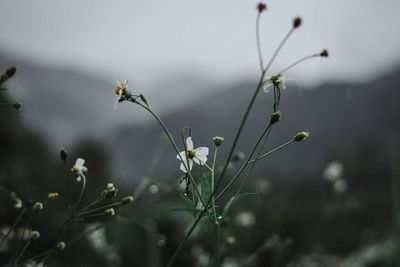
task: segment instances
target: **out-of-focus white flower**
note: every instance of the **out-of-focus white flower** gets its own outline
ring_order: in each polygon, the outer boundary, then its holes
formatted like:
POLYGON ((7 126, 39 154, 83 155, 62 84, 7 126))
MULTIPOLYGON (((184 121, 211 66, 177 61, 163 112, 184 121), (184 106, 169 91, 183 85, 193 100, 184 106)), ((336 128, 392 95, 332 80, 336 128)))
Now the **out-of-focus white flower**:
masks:
POLYGON ((157 194, 159 190, 159 189, 158 185, 154 184, 153 184, 149 186, 149 192, 152 194, 157 194))
POLYGON ((115 91, 115 96, 116 94, 114 105, 114 109, 117 109, 117 106, 122 96, 124 90, 128 89, 127 88, 128 81, 126 80, 125 80, 122 82, 121 82, 117 80, 116 79, 117 87, 115 91))
POLYGON ((271 88, 272 88, 275 86, 279 86, 280 89, 286 89, 286 86, 285 81, 290 80, 292 80, 292 78, 287 78, 281 75, 282 74, 276 74, 278 75, 273 75, 269 77, 266 77, 264 82, 263 87, 264 92, 269 92, 271 88))
POLYGON ((323 177, 327 180, 329 181, 333 181, 343 176, 343 172, 344 168, 342 164, 338 161, 332 161, 332 162, 328 164, 323 173, 323 177))
POLYGON ((337 179, 335 179, 333 183, 333 187, 336 192, 340 194, 342 194, 346 192, 348 187, 347 182, 345 179, 339 178, 337 179))
POLYGON ((187 137, 186 142, 186 151, 181 151, 178 156, 177 154, 177 159, 181 161, 180 169, 185 173, 186 173, 188 168, 191 172, 193 166, 193 162, 200 165, 205 164, 207 160, 207 156, 210 150, 206 147, 201 147, 194 149, 193 142, 191 138, 192 137, 187 137))
POLYGON ((225 259, 221 266, 222 267, 238 267, 240 266, 238 262, 238 261, 233 258, 229 258, 229 257, 225 259))
POLYGON ((24 267, 43 267, 46 265, 42 262, 36 262, 32 260, 29 261, 24 264, 24 267))
POLYGON ((241 226, 246 227, 250 227, 254 225, 255 221, 255 217, 253 213, 249 212, 242 212, 238 214, 237 213, 235 220, 236 223, 241 226))
POLYGON ((87 172, 87 168, 84 166, 85 160, 81 158, 78 158, 75 163, 74 165, 71 169, 72 172, 75 173, 77 181, 80 182, 81 180, 81 175, 85 174, 87 172))

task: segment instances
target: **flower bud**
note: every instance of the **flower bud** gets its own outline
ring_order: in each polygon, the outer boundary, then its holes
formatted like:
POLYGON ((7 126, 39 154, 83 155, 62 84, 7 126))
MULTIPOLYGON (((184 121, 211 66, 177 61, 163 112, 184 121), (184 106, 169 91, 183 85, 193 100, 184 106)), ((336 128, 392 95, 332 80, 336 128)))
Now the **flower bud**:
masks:
POLYGON ((223 143, 224 139, 225 138, 217 136, 213 138, 214 143, 217 147, 221 145, 223 143))
POLYGON ((14 208, 18 209, 22 208, 23 204, 22 200, 16 197, 14 199, 15 203, 14 201, 14 208))
POLYGON ((18 68, 17 66, 13 66, 11 67, 8 69, 7 69, 6 73, 10 79, 11 78, 15 75, 16 71, 17 73, 18 68))
POLYGON ((61 148, 60 149, 60 157, 63 162, 65 162, 67 159, 68 154, 67 153, 66 149, 63 147, 61 148))
POLYGON ((302 21, 303 20, 299 17, 296 17, 293 21, 293 28, 297 28, 301 25, 302 21))
POLYGON ((128 197, 124 197, 121 201, 122 206, 123 205, 132 203, 134 200, 135 199, 131 196, 126 196, 128 197))
POLYGON ((328 54, 328 50, 324 49, 320 54, 321 57, 328 57, 329 53, 328 54))
POLYGON ((309 137, 309 132, 302 131, 304 132, 299 132, 294 138, 295 141, 299 142, 304 140, 309 137))
POLYGON ((270 124, 273 124, 279 121, 281 117, 281 112, 279 111, 277 111, 273 113, 270 118, 270 124))
POLYGON ((22 108, 22 103, 21 102, 17 102, 13 104, 13 107, 18 110, 22 108))
POLYGON ((260 2, 257 6, 257 9, 259 12, 260 13, 267 9, 267 7, 265 3, 260 2))
POLYGON ((54 200, 58 198, 59 197, 59 193, 57 192, 53 193, 49 193, 48 195, 48 199, 50 199, 54 200))
POLYGON ((61 241, 57 243, 56 248, 57 250, 62 251, 64 250, 66 246, 65 242, 61 241))
POLYGON ((112 208, 108 208, 110 209, 106 209, 104 212, 104 214, 111 216, 114 216, 115 214, 115 210, 112 208))
POLYGON ((40 202, 36 202, 33 206, 33 210, 43 210, 43 204, 40 202))
POLYGON ((40 233, 37 231, 31 231, 30 234, 30 238, 34 240, 41 238, 40 237, 40 233))

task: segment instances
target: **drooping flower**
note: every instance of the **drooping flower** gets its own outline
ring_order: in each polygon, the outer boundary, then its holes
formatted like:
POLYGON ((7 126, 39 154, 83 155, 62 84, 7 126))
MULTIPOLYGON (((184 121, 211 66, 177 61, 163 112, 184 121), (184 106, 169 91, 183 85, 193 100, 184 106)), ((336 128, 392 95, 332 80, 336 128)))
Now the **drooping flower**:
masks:
POLYGON ((286 86, 285 81, 289 80, 293 80, 291 78, 287 78, 281 75, 282 74, 276 74, 278 75, 273 75, 269 77, 266 77, 264 82, 263 87, 264 92, 269 92, 269 90, 275 86, 279 86, 280 89, 286 89, 286 86))
POLYGON ((121 98, 123 94, 124 89, 125 90, 127 90, 127 86, 128 82, 129 81, 125 80, 122 82, 121 82, 117 80, 116 79, 117 87, 115 91, 115 96, 116 94, 114 105, 114 109, 117 109, 117 106, 120 101, 121 98))
POLYGON ((194 149, 193 142, 191 138, 192 137, 187 137, 186 142, 186 151, 181 151, 178 156, 177 154, 177 159, 181 161, 180 169, 185 173, 186 173, 188 168, 191 172, 193 166, 193 162, 200 165, 205 164, 207 160, 207 156, 210 150, 206 147, 201 147, 194 149))
POLYGON ((78 158, 75 163, 71 170, 76 176, 78 182, 82 181, 81 180, 81 175, 85 174, 87 172, 87 168, 84 166, 85 160, 81 158, 78 158))

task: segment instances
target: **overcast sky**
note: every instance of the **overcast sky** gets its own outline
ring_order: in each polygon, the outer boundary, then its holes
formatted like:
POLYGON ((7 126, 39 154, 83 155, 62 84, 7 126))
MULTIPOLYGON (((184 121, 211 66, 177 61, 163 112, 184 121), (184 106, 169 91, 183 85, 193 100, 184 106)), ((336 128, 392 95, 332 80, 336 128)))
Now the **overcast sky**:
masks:
MULTIPOLYGON (((241 0, 196 1, 192 0, 144 1, 111 1, 101 0, 93 1, 71 0, 65 1, 43 0, 0 0, 0 48, 12 55, 16 55, 61 67, 71 67, 109 77, 128 78, 140 87, 153 87, 168 77, 189 72, 211 80, 226 81, 238 81, 243 78, 258 77, 258 63, 254 31, 257 1, 241 0)), ((300 15, 305 22, 285 46, 272 69, 279 70, 300 57, 328 48, 331 56, 328 60, 318 59, 306 63, 286 75, 295 77, 298 84, 313 84, 328 80, 363 80, 368 79, 398 64, 400 57, 399 13, 400 1, 394 0, 285 0, 272 0, 267 2, 268 10, 262 17, 261 28, 263 54, 266 61, 291 26, 293 17, 300 15)))

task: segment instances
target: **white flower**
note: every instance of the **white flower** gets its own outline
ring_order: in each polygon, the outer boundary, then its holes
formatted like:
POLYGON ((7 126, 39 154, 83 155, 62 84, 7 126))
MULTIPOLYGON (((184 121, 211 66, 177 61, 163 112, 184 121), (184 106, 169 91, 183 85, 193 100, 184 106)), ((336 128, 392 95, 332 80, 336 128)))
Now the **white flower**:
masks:
POLYGON ((341 163, 337 161, 332 161, 332 162, 328 164, 328 165, 323 172, 323 177, 327 180, 332 182, 333 181, 342 177, 343 175, 344 168, 342 164, 343 163, 341 163))
POLYGON ((278 75, 273 75, 269 77, 266 77, 264 82, 263 87, 264 92, 269 92, 270 89, 275 86, 279 86, 280 89, 286 89, 286 86, 285 81, 290 80, 292 80, 292 78, 287 78, 281 75, 282 74, 276 74, 278 75))
POLYGON ((187 137, 186 142, 186 151, 181 151, 178 156, 177 154, 177 159, 181 160, 180 170, 182 170, 185 174, 187 171, 187 164, 189 164, 189 168, 188 168, 191 172, 193 165, 193 161, 197 164, 201 165, 206 163, 209 150, 207 147, 201 147, 194 149, 193 143, 191 137, 187 137))
POLYGON ((114 105, 114 109, 117 109, 117 106, 122 96, 124 90, 128 89, 127 88, 128 81, 126 80, 125 80, 122 82, 121 82, 117 80, 116 79, 117 87, 115 91, 115 96, 116 94, 114 105))
POLYGON ((71 171, 77 175, 77 181, 80 182, 81 180, 81 175, 87 172, 87 168, 84 166, 85 160, 81 158, 78 158, 75 163, 73 167, 72 166, 71 171))

